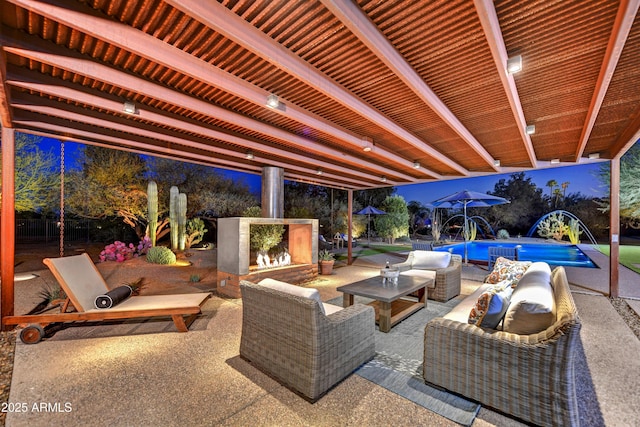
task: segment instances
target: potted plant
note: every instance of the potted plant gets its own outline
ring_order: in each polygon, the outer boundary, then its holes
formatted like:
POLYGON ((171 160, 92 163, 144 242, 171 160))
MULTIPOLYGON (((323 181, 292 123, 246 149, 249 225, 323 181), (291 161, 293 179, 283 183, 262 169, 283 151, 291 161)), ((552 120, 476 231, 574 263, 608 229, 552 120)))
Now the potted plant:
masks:
POLYGON ((320 265, 320 270, 322 275, 328 275, 332 274, 332 270, 334 263, 334 254, 325 249, 318 252, 318 257, 320 265))

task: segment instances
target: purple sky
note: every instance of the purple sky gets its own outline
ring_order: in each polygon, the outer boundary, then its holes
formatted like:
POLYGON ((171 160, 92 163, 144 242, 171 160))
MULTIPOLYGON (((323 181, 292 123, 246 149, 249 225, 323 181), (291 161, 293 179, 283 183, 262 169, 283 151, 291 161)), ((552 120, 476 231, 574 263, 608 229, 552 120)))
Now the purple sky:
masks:
MULTIPOLYGON (((570 183, 567 189, 567 194, 579 192, 586 196, 601 197, 607 194, 597 178, 599 167, 598 162, 586 165, 570 166, 532 171, 527 171, 526 176, 532 178, 533 182, 547 195, 550 189, 545 185, 548 181, 554 179, 559 183, 566 182, 570 183)), ((508 180, 510 174, 459 179, 423 184, 404 185, 397 187, 397 194, 403 196, 407 202, 414 200, 425 204, 461 190, 469 190, 481 192, 493 191, 495 183, 500 179, 508 180)), ((244 181, 253 191, 260 193, 261 179, 260 175, 256 175, 226 170, 217 169, 234 180, 244 181)), ((73 167, 73 158, 78 154, 81 144, 67 142, 65 146, 66 160, 66 168, 73 167)), ((60 148, 59 141, 45 137, 41 148, 45 150, 53 149, 55 154, 59 156, 60 148)))

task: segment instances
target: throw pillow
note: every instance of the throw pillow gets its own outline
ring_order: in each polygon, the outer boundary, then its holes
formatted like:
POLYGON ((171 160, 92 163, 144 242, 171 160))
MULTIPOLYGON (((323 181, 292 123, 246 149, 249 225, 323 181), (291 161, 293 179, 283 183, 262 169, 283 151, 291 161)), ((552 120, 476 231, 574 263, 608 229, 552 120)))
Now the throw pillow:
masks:
POLYGON ((413 251, 412 268, 421 269, 434 269, 445 268, 449 266, 451 258, 451 253, 438 251, 427 251, 417 250, 413 251))
POLYGON ((513 289, 509 280, 505 280, 485 290, 479 297, 475 305, 471 310, 469 316, 468 323, 481 327, 495 329, 503 318, 509 306, 510 299, 513 289))
POLYGON ((500 256, 496 261, 494 268, 487 278, 485 282, 495 284, 505 280, 509 280, 512 282, 512 286, 515 286, 519 280, 524 274, 532 262, 528 261, 513 261, 500 256))

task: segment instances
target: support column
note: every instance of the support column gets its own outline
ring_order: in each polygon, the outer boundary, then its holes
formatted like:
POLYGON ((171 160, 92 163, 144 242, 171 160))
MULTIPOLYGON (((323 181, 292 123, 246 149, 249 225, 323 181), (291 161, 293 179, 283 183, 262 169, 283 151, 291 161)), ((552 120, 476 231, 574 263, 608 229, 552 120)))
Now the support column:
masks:
POLYGON ((262 213, 262 217, 267 218, 284 218, 284 171, 282 168, 269 166, 264 166, 262 172, 262 188, 261 193, 262 213))
MULTIPOLYGON (((14 276, 15 254, 15 133, 14 128, 2 127, 1 137, 2 159, 2 194, 0 224, 0 234, 1 238, 0 249, 0 317, 14 316, 14 276)), ((2 330, 10 329, 2 325, 2 330)))
POLYGON ((609 293, 610 297, 615 298, 619 298, 619 251, 620 229, 620 157, 615 157, 610 162, 610 242, 610 253, 609 262, 610 271, 609 284, 610 288, 609 293))
POLYGON ((347 260, 349 265, 353 264, 352 251, 352 222, 353 200, 353 190, 347 190, 348 200, 348 229, 347 236, 348 240, 347 245, 348 250, 347 254, 348 256, 347 260))

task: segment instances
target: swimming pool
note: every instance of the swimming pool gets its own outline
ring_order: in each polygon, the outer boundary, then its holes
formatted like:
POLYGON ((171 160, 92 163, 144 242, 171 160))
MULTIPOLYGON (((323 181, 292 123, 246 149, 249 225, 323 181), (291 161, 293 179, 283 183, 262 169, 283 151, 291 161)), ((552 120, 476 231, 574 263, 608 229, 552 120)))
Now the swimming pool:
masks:
MULTIPOLYGON (((555 266, 561 265, 575 267, 598 268, 589 257, 575 245, 565 244, 556 244, 516 243, 489 241, 474 241, 467 243, 467 257, 470 262, 477 261, 484 262, 488 261, 488 247, 512 247, 519 246, 518 253, 519 260, 532 261, 543 261, 555 266)), ((434 250, 441 251, 450 251, 464 257, 464 243, 457 243, 448 245, 434 247, 434 250)))

